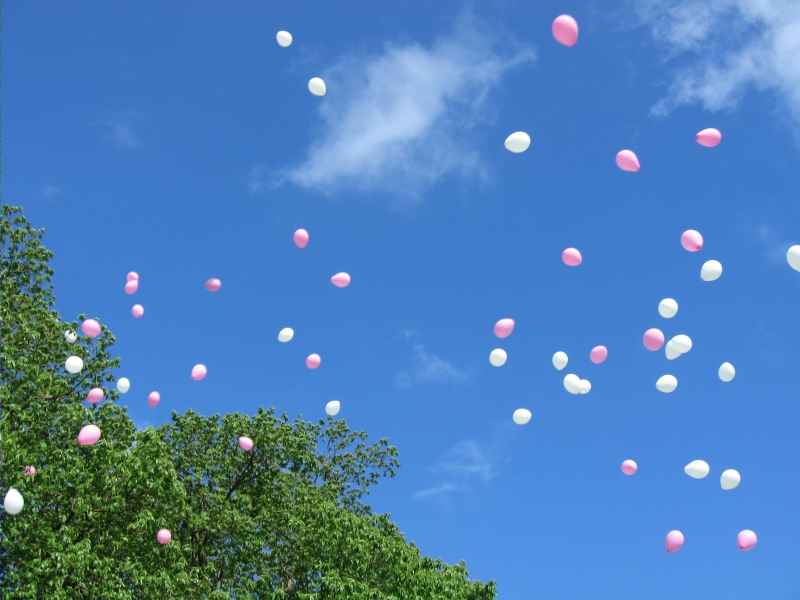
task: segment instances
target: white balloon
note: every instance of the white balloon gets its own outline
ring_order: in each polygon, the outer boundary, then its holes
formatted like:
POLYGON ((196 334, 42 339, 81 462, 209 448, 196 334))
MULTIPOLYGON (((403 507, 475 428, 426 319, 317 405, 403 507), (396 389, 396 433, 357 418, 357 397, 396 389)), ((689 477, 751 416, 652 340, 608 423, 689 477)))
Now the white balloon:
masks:
POLYGON ((694 460, 687 465, 684 469, 685 473, 691 477, 697 479, 701 479, 707 476, 710 469, 708 463, 702 460, 694 460))
POLYGON ((741 480, 741 477, 738 471, 732 469, 728 469, 721 474, 720 480, 720 484, 723 490, 730 490, 736 488, 739 484, 741 480))
POLYGON ((293 337, 294 333, 293 329, 289 328, 284 328, 279 332, 278 339, 279 342, 286 342, 290 341, 293 337))
POLYGON ((588 380, 582 379, 581 379, 579 383, 579 390, 580 394, 588 394, 591 389, 591 384, 588 380))
POLYGON ((530 138, 528 134, 522 131, 513 133, 507 137, 504 144, 506 149, 514 153, 521 153, 527 150, 530 145, 530 138))
POLYGON ((277 42, 280 46, 285 47, 290 46, 293 40, 292 36, 289 32, 285 31, 279 31, 276 36, 277 42))
POLYGON ((491 364, 496 367, 499 367, 505 364, 507 360, 507 354, 504 350, 500 349, 496 349, 491 352, 489 359, 491 364))
POLYGON ((24 507, 24 500, 20 492, 13 488, 10 488, 7 492, 4 499, 4 511, 10 515, 16 515, 20 513, 24 507))
POLYGON ((735 370, 732 364, 728 362, 724 362, 719 368, 718 373, 719 378, 724 382, 729 382, 733 380, 735 376, 735 370))
POLYGON ((513 419, 516 424, 523 425, 527 424, 530 420, 532 416, 531 412, 529 410, 522 408, 516 410, 513 414, 513 419))
POLYGON ((717 260, 708 260, 701 268, 701 279, 705 281, 713 281, 719 278, 722 273, 722 266, 717 260))
POLYGON ((569 374, 565 376, 563 383, 565 388, 569 392, 573 394, 580 394, 581 384, 581 379, 577 375, 573 374, 569 374))
POLYGON ((790 247, 787 253, 786 257, 789 264, 795 271, 800 271, 800 245, 795 245, 790 247))
POLYGON ((309 81, 308 86, 309 91, 314 95, 319 96, 324 96, 326 93, 326 84, 321 78, 315 77, 309 81))
POLYGON ((128 392, 130 388, 130 382, 127 378, 123 377, 117 380, 116 386, 118 391, 122 394, 124 394, 128 392))
POLYGON ((673 360, 681 355, 681 354, 675 347, 671 339, 665 346, 665 353, 668 360, 673 360))
POLYGON ((673 391, 677 388, 678 383, 676 378, 672 375, 665 375, 660 377, 656 383, 656 388, 660 391, 665 393, 669 393, 673 391))
POLYGON ((332 401, 328 402, 325 408, 326 413, 331 416, 334 416, 339 413, 340 409, 340 403, 337 399, 332 401))
POLYGON ((71 356, 66 359, 65 364, 65 369, 71 374, 76 374, 80 372, 83 368, 84 364, 81 358, 76 356, 71 356))
POLYGON ((677 314, 678 310, 678 304, 673 298, 667 298, 662 300, 659 304, 658 309, 659 314, 664 318, 672 318, 677 314))
POLYGON ((71 344, 75 343, 77 339, 77 335, 75 332, 71 331, 66 331, 65 334, 65 338, 67 342, 71 344))
POLYGON ((675 350, 682 354, 684 354, 690 351, 692 347, 692 340, 686 335, 681 334, 673 337, 671 341, 675 350))
POLYGON ((553 364, 557 370, 562 370, 567 366, 568 362, 568 357, 566 353, 559 351, 554 354, 552 358, 553 364))

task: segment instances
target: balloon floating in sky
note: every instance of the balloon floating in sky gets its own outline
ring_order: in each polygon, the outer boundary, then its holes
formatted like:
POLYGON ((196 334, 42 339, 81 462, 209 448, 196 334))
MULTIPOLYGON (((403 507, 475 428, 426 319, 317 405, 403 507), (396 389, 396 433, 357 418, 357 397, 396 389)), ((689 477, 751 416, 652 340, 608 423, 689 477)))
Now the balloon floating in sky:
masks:
POLYGON ((315 369, 320 366, 321 362, 321 357, 317 354, 312 354, 307 357, 306 362, 306 366, 310 369, 315 369))
POLYGON ((351 278, 349 274, 344 272, 340 272, 335 275, 331 278, 331 283, 339 288, 343 288, 348 286, 351 282, 351 278))
POLYGON ((316 96, 324 96, 326 93, 326 84, 321 78, 315 77, 308 82, 308 88, 311 93, 316 96))
POLYGON ((296 230, 293 236, 294 243, 300 248, 305 248, 309 241, 309 233, 303 228, 296 230))
POLYGON ((636 473, 638 468, 637 464, 632 460, 624 460, 621 467, 623 473, 627 475, 632 475, 636 473))
POLYGON ((737 539, 737 544, 740 550, 745 551, 750 550, 756 546, 757 542, 757 536, 753 531, 749 530, 743 530, 738 534, 737 539))
POLYGON ((591 389, 591 384, 588 380, 582 379, 581 379, 579 383, 579 393, 582 394, 588 394, 591 389))
POLYGON ((684 354, 688 352, 692 349, 693 344, 691 338, 686 335, 681 334, 673 337, 671 341, 674 347, 679 353, 684 354))
POLYGON ((126 282, 125 286, 125 292, 128 294, 132 294, 136 292, 138 288, 138 280, 134 280, 126 282))
POLYGON ((579 30, 578 25, 575 19, 568 15, 561 15, 554 20, 552 27, 552 33, 555 39, 560 43, 568 47, 572 47, 577 43, 579 30))
POLYGON ((139 277, 138 273, 132 271, 128 273, 127 277, 127 281, 138 281, 139 277))
POLYGON ((101 332, 101 327, 97 320, 93 319, 86 319, 82 324, 81 328, 84 334, 90 337, 94 337, 98 336, 101 332))
POLYGON ((651 328, 644 333, 643 340, 643 344, 648 350, 655 351, 659 350, 664 345, 664 335, 658 328, 651 328))
POLYGON ((562 370, 567 366, 568 362, 568 357, 566 353, 559 351, 554 354, 552 358, 553 364, 557 370, 562 370))
POLYGON ((137 318, 141 318, 142 317, 144 313, 144 309, 142 305, 138 304, 137 304, 132 307, 132 312, 133 316, 137 318))
POLYGON ((665 393, 669 393, 673 391, 677 388, 678 383, 676 378, 672 375, 664 375, 657 380, 656 384, 656 388, 660 391, 665 393))
POLYGON ((66 359, 65 364, 65 370, 71 374, 75 374, 79 373, 82 369, 84 365, 83 360, 79 357, 75 356, 71 356, 66 359))
POLYGON ((714 281, 720 277, 722 273, 722 266, 717 260, 710 260, 702 265, 700 275, 702 280, 707 281, 714 281))
POLYGON ((800 245, 795 245, 790 247, 786 254, 787 261, 792 268, 797 271, 800 271, 800 245))
POLYGON ((97 443, 101 437, 101 431, 99 427, 92 424, 83 427, 79 432, 77 440, 80 445, 87 446, 97 443))
POLYGON ((36 468, 33 466, 26 466, 24 469, 25 474, 32 477, 36 475, 36 468))
POLYGON ((157 541, 162 544, 166 544, 170 542, 172 537, 171 532, 166 529, 162 529, 157 532, 157 541))
POLYGON ((515 324, 514 320, 509 318, 505 318, 498 321, 494 326, 494 334, 499 338, 505 338, 511 335, 513 331, 515 324))
POLYGON ((681 237, 681 243, 684 249, 691 252, 699 251, 703 246, 703 239, 701 234, 694 230, 686 230, 681 237))
POLYGON ((707 147, 713 147, 717 145, 721 142, 722 136, 720 131, 714 128, 709 128, 703 130, 696 134, 696 141, 701 145, 707 147))
POLYGON ((608 355, 607 347, 603 346, 597 346, 591 350, 590 355, 590 361, 596 364, 599 364, 605 361, 608 355))
POLYGON ((77 335, 75 332, 71 331, 66 331, 64 335, 66 340, 69 344, 74 344, 77 340, 77 335))
POLYGON ((684 543, 684 536, 680 531, 674 530, 668 533, 666 537, 665 544, 667 552, 674 552, 680 550, 684 543))
POLYGON ((210 292, 214 292, 218 291, 221 287, 221 280, 216 278, 212 278, 207 280, 205 284, 205 288, 210 292))
POLYGON ((340 402, 337 400, 332 400, 326 404, 325 410, 326 414, 330 416, 334 416, 338 414, 340 410, 340 402))
POLYGON ((527 424, 530 420, 532 416, 531 412, 529 410, 522 408, 515 410, 512 417, 514 422, 519 425, 523 425, 527 424))
POLYGON ((489 358, 490 362, 493 366, 498 367, 502 366, 506 363, 507 359, 507 353, 502 349, 497 348, 493 350, 490 354, 489 358))
POLYGON ((148 399, 148 403, 151 408, 154 408, 159 404, 160 400, 160 396, 159 392, 155 391, 154 391, 149 394, 148 399))
POLYGON ((198 381, 203 379, 207 374, 207 369, 205 365, 201 364, 197 364, 192 368, 191 375, 192 380, 198 381))
POLYGON ((9 488, 4 498, 4 511, 10 515, 17 515, 24 509, 24 500, 19 491, 14 488, 9 488))
POLYGON ((294 334, 293 329, 289 328, 283 328, 278 335, 278 341, 284 343, 289 341, 293 338, 294 334))
POLYGON ((732 364, 728 362, 724 362, 719 368, 718 373, 719 378, 724 382, 729 382, 733 380, 735 376, 735 370, 732 364))
POLYGON ((681 353, 675 347, 671 339, 665 346, 665 353, 668 360, 673 360, 681 355, 681 353))
POLYGON ((640 170, 640 164, 638 158, 635 153, 630 150, 621 150, 616 156, 616 165, 622 170, 630 172, 636 172, 640 170))
POLYGON ((279 31, 276 36, 277 43, 282 47, 287 47, 291 45, 293 40, 292 36, 289 32, 285 31, 279 31))
POLYGON ((702 460, 694 460, 685 466, 684 470, 686 474, 693 478, 698 479, 705 478, 708 474, 710 469, 708 463, 702 460))
POLYGON ((94 404, 98 403, 103 400, 104 395, 104 391, 100 388, 94 388, 88 392, 86 399, 90 404, 94 404))
POLYGON ((720 484, 723 490, 731 490, 737 487, 741 481, 741 477, 738 471, 732 469, 728 469, 721 474, 720 480, 720 484))
POLYGON ((130 388, 130 382, 127 378, 123 377, 116 381, 116 387, 120 394, 124 394, 128 392, 130 388))
POLYGON ((254 444, 251 438, 244 436, 238 437, 238 444, 243 450, 248 451, 252 450, 254 444))
POLYGON ((581 394, 581 379, 577 375, 573 374, 569 374, 565 376, 563 381, 563 385, 568 392, 572 394, 581 394))
POLYGON ((514 153, 521 153, 527 150, 530 145, 530 138, 527 133, 519 131, 511 134, 506 139, 504 143, 507 150, 514 153))
POLYGON ((666 298, 659 303, 658 310, 659 314, 664 318, 672 318, 677 314, 678 310, 678 304, 675 300, 670 298, 666 298))
POLYGON ((582 258, 581 254, 577 249, 573 248, 568 248, 562 252, 562 261, 569 266, 579 266, 582 262, 582 258))

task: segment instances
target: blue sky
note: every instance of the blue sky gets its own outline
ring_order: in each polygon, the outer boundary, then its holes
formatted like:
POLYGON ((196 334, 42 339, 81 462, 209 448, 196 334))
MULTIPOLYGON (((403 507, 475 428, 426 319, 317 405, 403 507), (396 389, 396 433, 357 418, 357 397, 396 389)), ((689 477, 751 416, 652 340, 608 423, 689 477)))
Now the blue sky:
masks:
POLYGON ((260 404, 316 420, 335 398, 347 423, 398 446, 402 467, 396 479, 380 483, 370 500, 429 555, 466 561, 473 577, 498 580, 500 598, 795 598, 800 592, 797 365, 800 358, 797 306, 800 277, 783 258, 788 247, 799 242, 800 8, 793 0, 652 0, 637 2, 346 2, 6 2, 3 13, 3 199, 22 206, 55 254, 57 307, 68 320, 82 311, 110 326, 132 390, 123 398, 139 427, 164 423, 172 411, 255 412, 260 404), (674 362, 644 348, 641 335, 650 327, 691 336, 695 347, 674 362), (577 18, 581 37, 573 49, 555 43, 549 25, 562 12, 577 18), (617 170, 613 156, 624 147, 636 151, 643 167, 637 174, 617 170), (532 136, 529 150, 516 156, 503 149, 505 137, 522 129, 532 136), (593 382, 589 395, 572 396, 561 383, 569 371, 593 382), (706 246, 696 254, 682 250, 679 235, 689 228, 702 232, 706 246), (694 134, 709 126, 722 130, 723 142, 711 150, 695 144, 694 134), (685 476, 683 466, 696 458, 708 461, 712 474, 700 481, 685 476), (718 259, 725 270, 717 282, 700 281, 700 265, 718 259), (687 537, 683 550, 667 555, 663 537, 674 528, 687 537), (491 326, 505 316, 517 321, 512 337, 498 341, 491 326), (753 529, 760 541, 751 553, 737 550, 736 534, 753 529), (741 486, 721 491, 718 476, 730 467, 742 473, 741 486), (658 302, 675 297, 681 309, 671 321, 657 315, 658 302), (679 378, 676 392, 662 395, 653 384, 667 372, 679 378), (583 265, 569 269, 559 258, 570 245, 581 249, 583 265), (305 86, 316 75, 327 81, 326 97, 313 97, 305 86), (606 363, 594 366, 587 355, 599 343, 610 349, 606 363), (716 371, 725 360, 736 366, 736 379, 723 384, 716 371), (559 373, 549 360, 558 349, 569 353, 570 365, 559 373), (487 359, 497 346, 508 351, 508 363, 497 369, 487 359), (351 286, 339 290, 328 279, 341 270, 352 274, 351 286), (292 244, 292 233, 301 226, 311 233, 307 249, 292 244), (526 426, 515 426, 510 415, 522 406, 534 415, 526 426), (139 292, 124 294, 125 274, 140 273, 139 292), (274 35, 283 28, 295 36, 290 48, 278 47, 274 35), (635 459, 640 471, 630 478, 619 470, 622 460, 635 459), (202 383, 188 378, 196 362, 210 369, 202 383), (311 372, 303 363, 307 354, 320 353, 323 365, 311 372), (288 345, 275 339, 283 326, 297 332, 288 345), (202 288, 211 276, 223 281, 215 295, 202 288), (154 410, 146 398, 155 389, 163 400, 154 410), (146 308, 142 320, 130 316, 134 302, 146 308))

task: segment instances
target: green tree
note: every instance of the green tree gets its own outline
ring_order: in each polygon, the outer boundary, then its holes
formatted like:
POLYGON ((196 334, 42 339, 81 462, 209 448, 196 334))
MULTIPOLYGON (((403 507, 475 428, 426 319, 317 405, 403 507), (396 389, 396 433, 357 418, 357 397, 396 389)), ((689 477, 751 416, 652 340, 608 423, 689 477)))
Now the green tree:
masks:
POLYGON ((48 251, 41 243, 43 232, 32 229, 19 209, 2 206, 0 261, 0 434, 2 488, 15 487, 27 501, 20 516, 1 515, 0 586, 4 598, 209 598, 486 599, 496 597, 495 584, 470 581, 464 564, 452 565, 422 556, 414 543, 409 544, 386 515, 375 515, 363 501, 371 485, 398 469, 397 452, 385 439, 368 445, 365 433, 350 431, 341 419, 311 423, 262 409, 252 416, 237 413, 206 418, 190 410, 157 429, 137 431, 111 386, 119 360, 109 352, 114 339, 108 329, 92 340, 81 335, 73 345, 63 337, 66 330, 78 331, 78 322, 64 323, 55 310, 48 251), (81 447, 75 439, 82 425, 96 423, 104 433, 99 444, 81 447), (82 401, 92 387, 103 387, 108 400, 88 408, 82 401), (64 371, 64 360, 72 354, 82 357, 85 366, 77 376, 64 371), (160 527, 172 531, 172 542, 162 546, 154 537, 160 527), (256 444, 251 452, 243 452, 236 441, 245 434, 256 444), (38 469, 34 478, 24 474, 28 464, 38 469))

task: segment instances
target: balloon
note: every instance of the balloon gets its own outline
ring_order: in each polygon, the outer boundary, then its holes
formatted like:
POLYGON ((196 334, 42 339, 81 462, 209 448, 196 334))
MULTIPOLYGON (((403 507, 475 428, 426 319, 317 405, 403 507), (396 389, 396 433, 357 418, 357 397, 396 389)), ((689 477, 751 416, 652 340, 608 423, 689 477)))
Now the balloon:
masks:
POLYGON ((74 344, 77 340, 77 335, 75 332, 71 331, 66 331, 64 335, 66 340, 69 344, 74 344))
POLYGON ((581 386, 581 379, 577 375, 569 374, 564 377, 563 383, 565 388, 569 393, 576 394, 580 394, 581 386))
POLYGON ((658 310, 660 315, 664 318, 672 318, 677 314, 678 310, 678 304, 675 300, 670 298, 666 298, 659 303, 658 310))
POLYGON ((340 288, 346 287, 350 284, 351 280, 350 275, 344 272, 340 272, 335 275, 331 278, 331 282, 336 286, 340 288))
POLYGON ((104 395, 104 391, 100 388, 94 388, 88 392, 86 399, 90 404, 94 404, 98 403, 103 400, 104 395))
POLYGON ((675 390, 678 384, 677 380, 674 376, 670 375, 665 375, 660 377, 656 383, 656 388, 660 391, 665 393, 669 393, 675 390))
POLYGON ((498 367, 502 366, 506 363, 507 359, 507 353, 503 350, 498 348, 493 350, 490 354, 489 358, 490 362, 493 366, 498 367))
POLYGON ((130 388, 130 382, 127 378, 123 377, 116 381, 116 387, 120 394, 124 394, 128 392, 130 388))
POLYGON ((552 25, 552 33, 555 39, 560 43, 568 47, 572 47, 577 43, 578 37, 578 25, 575 19, 568 15, 561 15, 555 19, 552 25))
POLYGON ((13 488, 9 488, 4 498, 4 511, 10 515, 17 515, 24 509, 24 500, 20 492, 13 488))
POLYGON ((211 292, 217 292, 221 287, 221 280, 213 278, 206 281, 205 286, 206 289, 211 292))
POLYGON ((790 247, 787 253, 786 257, 789 264, 795 271, 800 271, 800 245, 795 245, 790 247))
POLYGON ((97 443, 101 437, 101 431, 99 427, 95 425, 86 425, 80 431, 77 440, 80 445, 87 446, 97 443))
POLYGON ((616 156, 616 163, 619 168, 625 171, 636 172, 640 170, 640 164, 637 155, 629 150, 621 150, 616 156))
POLYGON ((693 478, 698 479, 705 478, 708 474, 710 469, 708 464, 702 460, 694 460, 685 466, 684 470, 686 474, 693 478))
POLYGON ((519 425, 523 425, 527 424, 530 420, 532 416, 531 412, 529 410, 522 408, 515 410, 512 417, 514 422, 519 425))
POLYGON ((591 384, 588 380, 582 379, 581 379, 579 383, 579 393, 582 394, 588 394, 591 389, 591 384))
POLYGON ((513 331, 515 324, 514 320, 509 318, 505 318, 498 321, 494 326, 494 331, 495 335, 499 338, 505 338, 511 335, 513 331))
POLYGON ((658 328, 651 328, 645 332, 643 339, 643 343, 648 350, 655 351, 659 350, 664 345, 664 335, 658 328))
POLYGON ((125 292, 128 294, 132 294, 136 292, 138 288, 138 280, 133 280, 127 282, 124 287, 125 287, 125 292))
POLYGON ((305 248, 309 240, 309 236, 308 232, 304 229, 298 229, 293 236, 294 243, 300 248, 305 248))
POLYGON ((251 438, 244 436, 238 437, 238 444, 243 450, 248 451, 252 450, 254 444, 251 438))
POLYGON ((84 364, 81 358, 76 356, 71 356, 66 359, 65 364, 65 370, 71 374, 75 374, 79 373, 82 369, 84 364))
POLYGON ((605 361, 608 355, 607 347, 603 346, 597 346, 591 350, 590 355, 590 361, 596 364, 599 364, 605 361))
POLYGON ((756 546, 757 542, 757 536, 753 531, 749 530, 743 530, 738 534, 737 539, 737 543, 740 550, 746 551, 750 550, 756 546))
POLYGON ((699 251, 703 245, 703 239, 701 234, 694 230, 686 230, 681 237, 681 243, 684 249, 691 252, 699 251))
POLYGON ((293 40, 292 36, 289 32, 285 31, 279 31, 276 36, 277 42, 281 47, 286 47, 290 46, 293 40))
POLYGON ((681 354, 675 347, 671 339, 665 346, 665 353, 668 360, 673 360, 681 355, 681 354))
POLYGON ((569 266, 579 266, 582 262, 582 258, 581 254, 577 249, 573 248, 568 248, 562 252, 562 261, 569 266))
POLYGON ((279 333, 278 337, 278 341, 282 342, 286 342, 290 341, 293 337, 294 333, 293 329, 289 328, 283 328, 279 333))
POLYGON ((32 477, 36 475, 36 468, 33 466, 26 466, 24 469, 25 474, 32 477))
POLYGON ((720 480, 720 484, 723 490, 731 490, 737 487, 741 481, 741 477, 738 471, 732 469, 728 469, 721 474, 720 480))
POLYGON ((138 304, 137 304, 132 307, 132 312, 133 316, 137 318, 141 318, 142 317, 144 313, 144 309, 142 305, 138 304))
POLYGON ((191 375, 192 380, 198 381, 203 379, 207 374, 207 369, 205 365, 201 364, 197 364, 192 368, 191 375))
POLYGON ((340 410, 340 403, 338 400, 334 400, 327 403, 325 409, 326 414, 330 416, 334 416, 338 414, 340 410))
POLYGON ((625 460, 622 464, 621 468, 622 468, 623 473, 627 475, 631 475, 635 474, 638 469, 637 464, 632 460, 625 460))
POLYGON ((692 347, 692 340, 686 335, 681 334, 673 337, 671 341, 675 349, 682 354, 684 354, 690 351, 692 347))
POLYGON ((160 396, 159 392, 155 391, 154 391, 149 394, 148 399, 148 403, 151 408, 154 408, 159 404, 160 400, 160 396))
POLYGON ((732 364, 728 362, 724 362, 719 368, 718 373, 719 378, 724 382, 729 382, 733 380, 735 376, 735 370, 732 364))
POLYGON ((97 320, 93 319, 86 319, 82 324, 81 328, 84 333, 85 334, 90 337, 95 337, 101 333, 101 327, 97 320))
POLYGON ((527 133, 519 131, 511 134, 506 139, 504 143, 507 150, 514 153, 521 153, 527 150, 530 145, 530 138, 527 133))
POLYGON ((321 357, 317 354, 312 354, 307 357, 306 362, 306 366, 310 369, 316 369, 321 363, 321 357))
POLYGON ((157 538, 158 542, 162 544, 166 544, 170 542, 172 537, 171 532, 166 529, 162 529, 157 532, 157 538))
POLYGON ((708 260, 701 268, 701 279, 705 281, 713 281, 719 278, 722 273, 722 266, 717 260, 708 260))
POLYGON ((714 128, 709 128, 703 130, 696 134, 696 141, 701 145, 707 147, 714 147, 720 143, 722 136, 720 131, 714 128))
POLYGON ((562 370, 567 366, 568 362, 568 357, 566 353, 559 351, 554 354, 552 358, 553 364, 557 370, 562 370))
POLYGON ((321 78, 315 77, 308 82, 308 88, 311 93, 316 96, 324 96, 326 93, 326 84, 321 78))
POLYGON ((674 552, 680 549, 684 544, 684 536, 680 531, 674 530, 668 533, 666 537, 665 545, 668 552, 674 552))
POLYGON ((138 273, 132 271, 128 273, 127 277, 127 281, 138 281, 139 277, 138 273))

